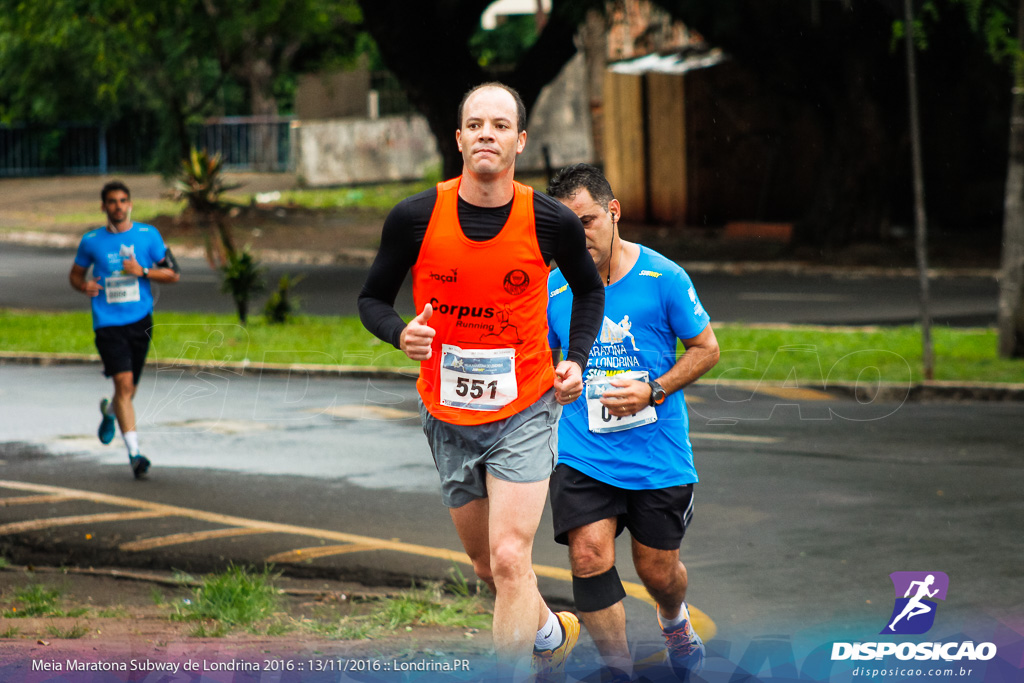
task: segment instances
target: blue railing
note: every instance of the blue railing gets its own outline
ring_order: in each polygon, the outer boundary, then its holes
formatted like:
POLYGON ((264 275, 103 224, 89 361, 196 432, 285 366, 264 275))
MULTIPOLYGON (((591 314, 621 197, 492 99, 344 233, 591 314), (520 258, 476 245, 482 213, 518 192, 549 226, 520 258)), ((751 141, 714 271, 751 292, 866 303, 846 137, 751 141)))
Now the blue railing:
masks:
MULTIPOLYGON (((140 172, 146 170, 151 160, 149 156, 155 144, 148 134, 137 126, 123 124, 110 127, 86 124, 62 124, 46 129, 20 125, 0 126, 0 177, 15 177, 60 174, 81 174, 85 175, 140 172)), ((227 169, 235 171, 287 171, 291 169, 291 123, 294 117, 221 117, 207 120, 193 132, 192 141, 197 147, 221 154, 227 169)))

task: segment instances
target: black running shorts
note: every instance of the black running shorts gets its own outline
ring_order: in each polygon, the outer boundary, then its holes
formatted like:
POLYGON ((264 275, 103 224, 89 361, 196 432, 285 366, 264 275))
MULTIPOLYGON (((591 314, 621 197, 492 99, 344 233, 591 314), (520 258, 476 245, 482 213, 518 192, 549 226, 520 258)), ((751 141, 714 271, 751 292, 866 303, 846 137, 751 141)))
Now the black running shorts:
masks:
POLYGON ((95 330, 95 343, 103 362, 105 376, 112 377, 116 374, 131 371, 135 385, 139 382, 150 344, 153 324, 151 314, 138 321, 124 326, 101 327, 95 330))
POLYGON ((618 488, 595 479, 564 464, 558 464, 551 477, 549 487, 556 543, 568 545, 568 531, 605 519, 617 518, 616 537, 627 527, 633 538, 643 545, 660 550, 678 550, 693 514, 693 484, 650 490, 633 490, 618 488))

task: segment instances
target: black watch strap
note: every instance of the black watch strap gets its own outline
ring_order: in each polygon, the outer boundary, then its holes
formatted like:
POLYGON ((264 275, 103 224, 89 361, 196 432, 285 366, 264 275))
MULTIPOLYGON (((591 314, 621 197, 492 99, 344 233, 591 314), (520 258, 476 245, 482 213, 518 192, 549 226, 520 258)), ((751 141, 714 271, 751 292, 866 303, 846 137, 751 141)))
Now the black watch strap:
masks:
POLYGON ((667 394, 663 387, 655 380, 651 380, 647 382, 651 389, 651 394, 649 400, 649 405, 652 406, 660 405, 665 401, 667 394))

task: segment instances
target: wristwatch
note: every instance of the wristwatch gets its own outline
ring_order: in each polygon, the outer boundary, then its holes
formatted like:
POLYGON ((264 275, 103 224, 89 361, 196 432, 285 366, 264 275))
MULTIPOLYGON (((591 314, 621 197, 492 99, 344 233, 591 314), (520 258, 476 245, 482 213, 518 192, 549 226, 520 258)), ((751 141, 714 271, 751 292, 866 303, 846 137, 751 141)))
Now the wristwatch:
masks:
POLYGON ((142 277, 144 278, 148 278, 149 270, 149 268, 145 267, 143 267, 142 272, 142 277))
POLYGON ((651 389, 651 393, 649 401, 649 405, 653 407, 654 406, 661 405, 665 401, 667 394, 663 387, 656 380, 651 380, 647 382, 651 389))

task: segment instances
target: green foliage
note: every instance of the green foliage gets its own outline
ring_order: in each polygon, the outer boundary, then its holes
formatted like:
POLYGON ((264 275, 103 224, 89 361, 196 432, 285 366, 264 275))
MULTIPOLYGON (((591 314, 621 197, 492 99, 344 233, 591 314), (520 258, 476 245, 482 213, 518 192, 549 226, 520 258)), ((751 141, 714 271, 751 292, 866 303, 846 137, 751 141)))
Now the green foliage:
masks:
POLYGON ((1 631, 0 632, 0 639, 12 639, 18 637, 20 634, 20 628, 16 626, 11 626, 1 631))
POLYGON ((269 296, 264 308, 264 316, 268 324, 286 324, 298 309, 299 305, 299 299, 291 294, 291 289, 303 280, 305 276, 292 277, 288 274, 283 274, 279 280, 277 289, 269 296))
POLYGON ((188 146, 189 126, 212 114, 252 112, 223 110, 239 93, 261 90, 253 100, 273 100, 276 90, 288 91, 293 61, 304 46, 313 54, 345 55, 354 53, 360 12, 355 0, 157 0, 153 2, 73 0, 0 0, 0 120, 50 124, 61 120, 111 122, 128 116, 154 116, 160 136, 154 150, 160 170, 169 171, 188 146), (267 74, 256 80, 252 74, 267 74))
POLYGON ((513 15, 507 17, 493 29, 489 30, 478 28, 469 40, 469 50, 482 68, 507 67, 514 66, 537 40, 536 21, 534 15, 513 15))
POLYGON ((247 247, 239 251, 229 252, 227 263, 221 267, 222 282, 221 287, 222 292, 230 295, 235 303, 240 323, 246 325, 248 317, 249 304, 253 296, 265 289, 264 274, 265 270, 247 247))
POLYGON ((223 173, 223 161, 219 152, 211 155, 207 149, 199 150, 192 146, 188 157, 182 160, 180 170, 174 181, 173 199, 177 201, 185 201, 188 209, 202 217, 211 218, 224 212, 223 195, 230 190, 236 189, 242 185, 227 183, 223 173))
POLYGON ((225 572, 203 576, 201 587, 194 588, 192 601, 177 605, 174 618, 186 621, 213 621, 218 623, 213 629, 221 635, 222 628, 236 626, 250 626, 259 621, 269 618, 278 607, 280 600, 279 592, 272 582, 280 576, 265 568, 261 571, 232 564, 225 572))

